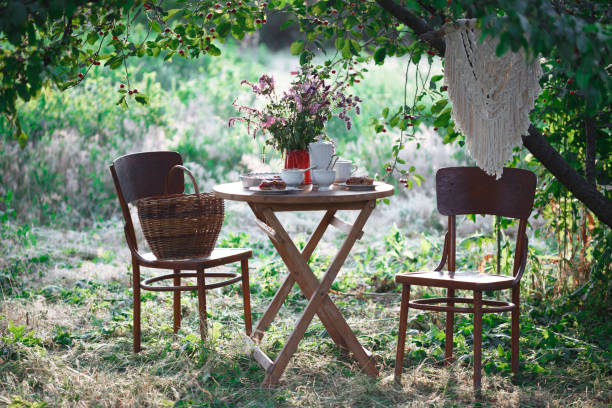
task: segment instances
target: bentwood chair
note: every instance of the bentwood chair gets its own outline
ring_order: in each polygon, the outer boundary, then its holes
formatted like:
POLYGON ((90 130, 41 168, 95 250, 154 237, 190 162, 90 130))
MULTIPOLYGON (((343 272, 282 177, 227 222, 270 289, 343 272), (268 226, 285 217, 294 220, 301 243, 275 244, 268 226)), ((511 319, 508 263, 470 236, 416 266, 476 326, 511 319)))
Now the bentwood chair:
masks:
MULTIPOLYGON (((141 308, 140 295, 141 289, 153 291, 173 292, 174 297, 173 302, 174 315, 173 328, 175 333, 179 330, 181 323, 181 292, 197 290, 201 338, 206 338, 206 291, 242 281, 242 289, 245 325, 247 336, 251 333, 250 293, 249 289, 248 260, 252 255, 252 251, 248 249, 215 248, 210 256, 190 259, 158 259, 151 253, 140 253, 128 204, 145 197, 163 195, 165 181, 169 171, 173 166, 182 164, 182 157, 177 152, 162 151, 131 154, 117 158, 110 167, 111 172, 125 221, 124 229, 126 241, 131 253, 133 270, 132 282, 133 294, 133 312, 134 352, 141 351, 141 308), (235 262, 241 262, 241 274, 226 272, 207 273, 206 269, 235 262), (160 275, 141 281, 140 267, 172 270, 173 273, 160 275), (196 286, 181 284, 181 278, 196 278, 196 286), (173 286, 156 286, 152 283, 173 279, 173 286), (206 278, 228 278, 225 280, 207 283, 206 278)), ((168 184, 168 194, 184 193, 184 177, 182 172, 175 172, 168 184)))
POLYGON ((395 371, 395 380, 400 382, 404 355, 408 312, 409 308, 446 312, 445 362, 447 366, 452 360, 454 313, 473 313, 474 381, 474 389, 481 389, 482 313, 511 312, 511 365, 513 374, 518 372, 520 281, 526 266, 528 243, 526 232, 527 220, 532 210, 536 184, 536 176, 530 171, 518 169, 504 168, 502 177, 498 180, 476 167, 441 168, 436 175, 437 208, 440 213, 448 216, 448 231, 445 237, 442 259, 438 267, 433 271, 399 274, 395 277, 397 282, 402 284, 402 294, 395 371), (512 276, 479 273, 456 268, 456 216, 463 214, 486 214, 502 216, 519 220, 512 276), (447 288, 447 297, 410 300, 410 291, 411 285, 447 288), (482 291, 495 291, 509 288, 512 292, 512 302, 482 299, 482 291), (466 290, 473 291, 473 298, 463 298, 455 297, 455 290, 466 290), (471 307, 456 307, 456 303, 474 305, 471 307), (449 267, 447 272, 441 271, 445 264, 449 267))

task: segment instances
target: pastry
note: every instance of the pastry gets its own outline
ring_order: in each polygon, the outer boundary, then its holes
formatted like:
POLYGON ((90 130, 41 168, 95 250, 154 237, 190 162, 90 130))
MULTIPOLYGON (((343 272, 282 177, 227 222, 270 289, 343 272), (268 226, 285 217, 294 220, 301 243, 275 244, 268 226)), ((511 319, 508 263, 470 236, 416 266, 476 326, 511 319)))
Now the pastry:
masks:
POLYGON ((286 188, 286 184, 284 181, 275 179, 273 180, 264 180, 259 184, 259 188, 262 190, 271 190, 275 189, 279 190, 283 190, 286 188))
POLYGON ((349 185, 372 185, 374 180, 370 177, 364 176, 360 177, 350 177, 346 180, 346 184, 349 185))

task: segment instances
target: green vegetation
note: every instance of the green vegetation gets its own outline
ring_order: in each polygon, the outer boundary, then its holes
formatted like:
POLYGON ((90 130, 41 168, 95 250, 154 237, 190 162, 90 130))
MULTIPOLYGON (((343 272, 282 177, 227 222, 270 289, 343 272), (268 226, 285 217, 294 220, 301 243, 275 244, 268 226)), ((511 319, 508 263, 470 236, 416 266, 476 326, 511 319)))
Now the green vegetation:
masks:
MULTIPOLYGON (((137 84, 150 95, 150 104, 122 112, 106 102, 116 79, 93 72, 93 88, 80 87, 19 106, 35 139, 22 150, 4 138, 0 152, 4 192, 1 210, 0 316, 1 401, 12 406, 123 404, 166 406, 266 406, 291 405, 363 406, 420 404, 427 400, 439 405, 479 403, 484 406, 549 405, 607 406, 611 400, 612 327, 602 304, 585 302, 584 276, 576 284, 573 267, 559 267, 560 242, 549 225, 533 219, 531 264, 523 282, 524 303, 521 327, 521 372, 515 380, 509 370, 509 315, 485 317, 484 395, 476 401, 471 389, 470 369, 472 326, 469 316, 456 318, 455 350, 459 360, 447 371, 443 366, 443 315, 410 313, 408 354, 402 388, 392 383, 400 295, 393 281, 395 273, 433 267, 438 261, 442 243, 443 220, 433 213, 433 167, 465 162, 463 151, 443 144, 424 126, 416 138, 423 148, 408 147, 402 154, 425 178, 422 187, 400 188, 389 206, 381 205, 333 287, 333 296, 363 344, 377 354, 382 377, 373 380, 362 374, 354 360, 340 354, 318 320, 310 327, 278 390, 260 390, 263 371, 248 355, 243 345, 239 286, 213 291, 210 301, 211 340, 203 344, 198 337, 195 295, 184 295, 182 330, 174 337, 171 327, 171 297, 149 292, 143 293, 143 354, 131 353, 131 303, 129 255, 123 241, 118 208, 106 167, 114 157, 133 150, 171 148, 181 152, 203 186, 235 178, 240 171, 259 167, 261 145, 228 125, 233 96, 242 93, 240 82, 277 69, 280 78, 298 64, 296 59, 272 54, 264 48, 246 52, 234 44, 224 59, 199 66, 153 62, 137 84), (101 101, 95 111, 85 102, 94 99, 101 101)), ((247 208, 229 202, 219 246, 252 247, 256 255, 251 263, 251 289, 255 321, 263 311, 287 271, 275 251, 250 221, 247 208)), ((338 142, 338 150, 372 174, 383 168, 391 150, 369 124, 379 113, 378 105, 365 103, 352 132, 343 131, 343 123, 330 124, 328 131, 338 142)), ((489 219, 464 220, 458 263, 488 271, 495 270, 495 244, 489 219)), ((279 351, 306 302, 295 288, 264 341, 264 348, 272 355, 279 351)), ((381 68, 371 66, 367 81, 354 90, 365 100, 394 101, 403 92, 385 79, 402 65, 389 62, 381 68)), ((328 231, 320 251, 312 255, 311 264, 318 275, 329 263, 343 235, 328 231)), ((281 219, 301 246, 317 220, 309 216, 281 219)), ((513 248, 502 246, 502 267, 513 248)), ((267 162, 278 166, 281 158, 268 155, 267 162)), ((434 290, 414 294, 434 297, 434 290)), ((544 209, 541 217, 555 218, 544 209)))
MULTIPOLYGON (((414 29, 401 19, 399 27, 390 23, 383 1, 361 3, 356 17, 340 2, 317 3, 300 9, 299 2, 270 2, 265 13, 271 20, 283 4, 303 30, 304 39, 279 53, 231 39, 261 26, 226 25, 226 14, 215 15, 206 29, 214 27, 224 40, 221 57, 190 60, 177 53, 181 44, 192 44, 194 54, 203 51, 189 31, 185 9, 164 7, 147 12, 143 3, 105 1, 106 11, 94 10, 101 24, 115 23, 118 30, 127 15, 141 14, 118 34, 110 30, 92 44, 77 42, 91 30, 91 23, 75 24, 65 50, 61 45, 65 17, 43 8, 40 25, 27 9, 23 27, 34 27, 39 48, 17 41, 32 34, 20 28, 19 2, 9 1, 0 11, 14 13, 10 24, 1 13, 2 110, 10 114, 0 120, 0 402, 15 407, 68 406, 496 406, 611 406, 612 397, 612 233, 605 223, 541 164, 536 152, 518 151, 513 165, 537 171, 539 180, 536 207, 531 221, 529 265, 523 280, 520 373, 515 379, 509 369, 509 315, 487 315, 484 320, 483 395, 473 396, 471 381, 472 322, 468 316, 456 317, 456 361, 449 370, 442 367, 444 315, 411 311, 403 385, 395 386, 392 379, 399 309, 399 292, 393 280, 396 273, 435 267, 441 251, 445 220, 435 213, 433 172, 441 166, 469 164, 460 136, 455 134, 442 84, 443 61, 435 55, 440 41, 410 42, 414 29), (330 63, 353 83, 351 91, 364 101, 349 133, 342 120, 332 119, 325 128, 341 155, 358 163, 362 171, 382 178, 391 165, 397 190, 389 205, 380 205, 334 285, 332 295, 361 342, 375 353, 382 376, 373 380, 362 374, 357 363, 339 352, 316 317, 277 390, 259 389, 264 372, 244 350, 239 285, 213 291, 209 300, 210 340, 199 341, 195 294, 184 294, 182 330, 172 335, 170 295, 143 292, 143 353, 132 354, 130 268, 119 209, 107 167, 114 158, 129 152, 164 149, 178 150, 204 190, 219 182, 236 180, 241 171, 279 169, 281 157, 267 150, 262 164, 262 145, 240 128, 228 128, 228 119, 236 114, 232 100, 252 105, 242 79, 255 82, 262 73, 272 73, 280 84, 288 85, 301 59, 310 59, 318 41, 329 55, 314 55, 314 64, 330 63), (106 40, 96 61, 77 50, 90 47, 106 40), (315 22, 333 9, 342 11, 326 25, 315 22), (144 55, 128 45, 141 43, 152 27, 144 55), (174 57, 163 60, 165 43, 174 57), (79 72, 86 73, 85 80, 73 84, 79 72), (126 44, 111 38, 129 34, 126 44), (163 23, 173 28, 173 36, 166 35, 163 23), (48 80, 66 91, 44 86, 48 80), (367 38, 375 39, 369 56, 367 38)), ((609 43, 609 22, 598 1, 577 9, 573 2, 564 2, 562 33, 555 38, 542 34, 551 28, 550 12, 539 2, 516 1, 506 7, 504 24, 491 26, 506 48, 523 43, 525 17, 535 41, 527 44, 546 58, 544 89, 532 118, 537 131, 607 200, 612 192, 600 186, 610 184, 609 78, 600 64, 586 65, 578 61, 609 61, 610 54, 599 53, 609 43), (594 21, 576 27, 590 6, 594 21), (595 149, 585 139, 595 134, 595 149)), ((246 206, 227 202, 226 219, 218 245, 253 248, 251 291, 255 321, 261 315, 287 271, 279 257, 254 224, 246 206)), ((461 221, 458 263, 484 271, 497 271, 497 254, 503 269, 509 265, 512 245, 497 246, 497 228, 507 221, 479 217, 461 221)), ((264 340, 263 349, 272 355, 279 351, 307 302, 295 288, 264 340)), ((429 20, 431 12, 417 2, 408 1, 405 8, 438 29, 445 16, 460 17, 466 10, 485 21, 502 2, 487 2, 482 8, 464 0, 435 6, 441 12, 429 20)), ((330 231, 310 262, 317 275, 326 269, 343 235, 330 231)), ((298 244, 302 246, 318 220, 310 215, 280 217, 298 244)), ((420 289, 414 296, 438 296, 437 291, 420 289)), ((79 15, 88 5, 65 9, 79 15)))

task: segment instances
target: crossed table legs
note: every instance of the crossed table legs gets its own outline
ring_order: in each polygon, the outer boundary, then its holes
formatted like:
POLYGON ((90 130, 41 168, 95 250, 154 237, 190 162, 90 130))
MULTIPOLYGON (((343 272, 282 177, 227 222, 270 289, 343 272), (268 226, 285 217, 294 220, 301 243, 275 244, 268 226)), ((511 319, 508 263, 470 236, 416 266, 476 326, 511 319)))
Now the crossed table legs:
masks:
POLYGON ((255 328, 250 338, 253 343, 253 355, 267 373, 261 386, 267 387, 278 384, 279 379, 286 368, 291 357, 295 352, 315 314, 317 314, 334 342, 344 350, 350 351, 368 375, 375 377, 378 373, 371 353, 363 348, 333 302, 327 294, 355 242, 362 234, 362 229, 376 205, 375 200, 335 206, 327 211, 302 252, 299 251, 274 213, 276 211, 319 210, 320 206, 294 205, 273 206, 261 203, 249 203, 259 225, 269 237, 290 272, 255 328), (299 285, 302 293, 310 300, 283 348, 273 362, 256 344, 260 342, 267 327, 271 324, 295 282, 299 285), (319 283, 307 262, 329 225, 333 225, 348 233, 346 238, 325 274, 319 283), (357 209, 361 210, 352 226, 337 218, 335 214, 338 209, 357 209))

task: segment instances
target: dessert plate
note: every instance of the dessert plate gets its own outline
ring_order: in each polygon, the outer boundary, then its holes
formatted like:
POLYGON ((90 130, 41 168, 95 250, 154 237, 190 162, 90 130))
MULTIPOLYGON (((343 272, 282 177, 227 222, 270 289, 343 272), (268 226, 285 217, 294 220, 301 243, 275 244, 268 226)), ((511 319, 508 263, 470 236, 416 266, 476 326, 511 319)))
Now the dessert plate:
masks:
POLYGON ((304 187, 286 186, 285 189, 261 189, 261 188, 257 186, 255 187, 250 187, 249 190, 255 192, 269 195, 288 194, 292 192, 305 190, 304 189, 304 187))
POLYGON ((375 189, 376 185, 374 184, 347 184, 343 182, 344 183, 337 183, 335 184, 341 187, 353 191, 370 191, 375 189))

